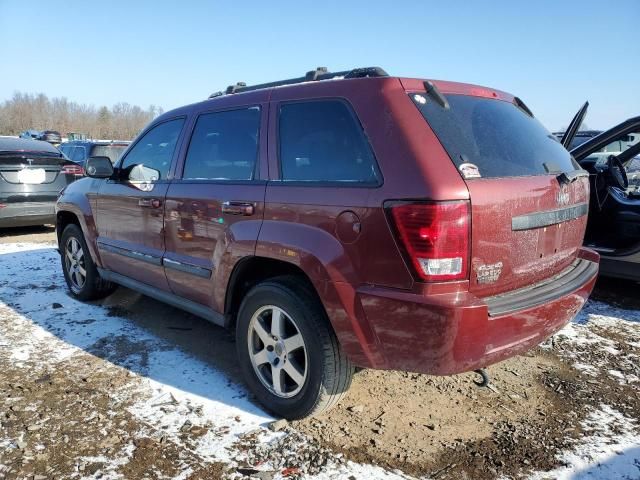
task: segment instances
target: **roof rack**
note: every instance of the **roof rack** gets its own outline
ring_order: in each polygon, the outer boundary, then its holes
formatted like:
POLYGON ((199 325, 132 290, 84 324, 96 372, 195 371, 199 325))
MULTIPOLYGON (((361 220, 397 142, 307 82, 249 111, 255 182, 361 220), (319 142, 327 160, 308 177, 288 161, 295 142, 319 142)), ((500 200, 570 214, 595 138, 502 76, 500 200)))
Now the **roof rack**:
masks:
POLYGON ((318 81, 339 78, 350 79, 355 78, 378 77, 384 77, 388 76, 387 72, 383 69, 379 67, 373 67, 355 68, 350 70, 337 72, 329 72, 327 67, 319 67, 314 70, 307 72, 304 77, 300 77, 261 84, 247 86, 245 82, 238 82, 234 85, 229 85, 225 91, 219 91, 212 94, 208 97, 209 99, 225 95, 275 87, 280 86, 296 84, 313 81, 318 81))

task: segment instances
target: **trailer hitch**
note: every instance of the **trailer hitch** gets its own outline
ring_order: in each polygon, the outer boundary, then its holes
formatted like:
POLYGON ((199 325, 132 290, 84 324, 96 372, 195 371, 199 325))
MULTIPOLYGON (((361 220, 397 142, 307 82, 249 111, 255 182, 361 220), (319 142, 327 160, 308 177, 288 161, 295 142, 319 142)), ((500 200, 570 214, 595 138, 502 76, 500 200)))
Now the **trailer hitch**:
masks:
POLYGON ((481 381, 473 380, 474 383, 479 387, 488 387, 490 382, 490 379, 485 369, 478 369, 473 371, 478 374, 481 378, 481 381))

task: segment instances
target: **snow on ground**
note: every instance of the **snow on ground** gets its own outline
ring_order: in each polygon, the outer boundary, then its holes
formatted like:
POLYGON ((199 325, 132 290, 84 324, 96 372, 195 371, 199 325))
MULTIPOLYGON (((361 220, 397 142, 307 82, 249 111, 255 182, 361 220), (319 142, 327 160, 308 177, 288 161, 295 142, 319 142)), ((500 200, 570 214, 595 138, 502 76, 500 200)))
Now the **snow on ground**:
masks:
MULTIPOLYGON (((14 367, 28 369, 34 359, 51 367, 92 352, 127 371, 128 378, 139 381, 133 389, 116 389, 109 394, 117 400, 119 396, 138 399, 129 403, 128 411, 140 424, 164 435, 180 446, 185 425, 208 425, 206 432, 189 445, 192 454, 204 462, 223 462, 234 466, 249 454, 238 446, 242 438, 250 436, 272 457, 259 466, 260 470, 281 472, 273 478, 281 478, 282 469, 278 457, 288 452, 268 449, 288 436, 304 443, 306 439, 291 431, 274 433, 265 427, 274 419, 250 401, 244 386, 231 381, 225 374, 183 350, 102 306, 79 302, 68 296, 59 265, 59 257, 53 245, 15 243, 0 245, 0 356, 8 359, 14 367)), ((640 347, 640 312, 615 308, 603 303, 591 301, 575 320, 555 337, 554 343, 562 346, 562 354, 575 360, 573 366, 588 374, 599 375, 604 371, 626 385, 639 382, 637 355, 616 348, 616 343, 602 335, 602 331, 616 332, 629 338, 629 345, 640 347), (586 357, 580 355, 581 348, 597 345, 602 355, 586 357), (619 358, 614 368, 606 368, 613 357, 619 358)), ((530 479, 640 478, 640 441, 636 422, 606 405, 598 405, 583 425, 586 437, 571 451, 563 452, 561 456, 566 465, 551 472, 532 473, 530 479)), ((379 467, 348 462, 334 456, 318 474, 304 478, 334 479, 343 478, 409 478, 398 472, 388 472, 379 467)), ((100 471, 74 478, 122 478, 117 469, 131 460, 135 446, 128 442, 114 458, 84 458, 86 462, 108 463, 100 471)), ((0 429, 0 449, 19 448, 20 439, 3 438, 0 429)), ((188 469, 173 478, 188 478, 188 469)), ((0 479, 3 470, 0 454, 0 479)))
MULTIPOLYGON (((53 246, 19 243, 0 245, 0 310, 8 308, 21 313, 10 317, 13 331, 21 330, 21 335, 8 341, 0 336, 0 343, 15 366, 25 364, 36 352, 40 355, 46 352, 47 361, 52 365, 84 352, 99 349, 102 343, 113 340, 134 341, 136 346, 145 345, 144 354, 135 349, 123 351, 127 358, 117 357, 118 364, 127 366, 131 377, 138 376, 143 380, 138 396, 143 399, 128 409, 136 418, 160 431, 166 432, 170 440, 180 442, 181 427, 187 422, 196 425, 206 421, 218 428, 211 429, 197 441, 194 453, 208 461, 232 462, 240 453, 233 448, 239 437, 259 430, 260 443, 274 442, 284 434, 272 432, 265 427, 274 419, 249 400, 244 386, 233 383, 225 375, 163 340, 136 326, 126 319, 109 313, 104 307, 76 301, 68 295, 60 269, 60 259, 53 246)), ((326 479, 341 478, 352 473, 371 478, 406 478, 375 467, 350 463, 343 465, 333 462, 317 478, 326 479)), ((129 445, 113 466, 126 462, 131 453, 129 445)), ((273 470, 273 465, 267 462, 260 469, 273 470)), ((0 447, 9 440, 0 438, 0 447)), ((107 475, 99 478, 119 478, 107 475)))

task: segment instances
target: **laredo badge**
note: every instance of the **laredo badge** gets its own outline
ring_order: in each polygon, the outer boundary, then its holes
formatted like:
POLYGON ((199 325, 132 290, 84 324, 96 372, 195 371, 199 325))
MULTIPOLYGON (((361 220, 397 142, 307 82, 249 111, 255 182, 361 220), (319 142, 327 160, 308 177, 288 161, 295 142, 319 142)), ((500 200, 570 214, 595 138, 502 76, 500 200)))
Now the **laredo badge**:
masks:
POLYGON ((502 262, 498 262, 493 264, 479 265, 474 267, 476 271, 477 279, 478 284, 484 284, 493 283, 498 280, 502 270, 503 264, 502 262))

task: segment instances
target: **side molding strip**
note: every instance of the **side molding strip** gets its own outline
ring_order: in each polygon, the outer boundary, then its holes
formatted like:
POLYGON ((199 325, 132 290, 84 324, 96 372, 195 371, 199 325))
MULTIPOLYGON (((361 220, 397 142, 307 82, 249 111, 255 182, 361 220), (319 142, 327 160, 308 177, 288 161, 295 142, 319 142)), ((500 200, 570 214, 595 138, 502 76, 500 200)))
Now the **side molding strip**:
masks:
POLYGON ((171 269, 194 275, 199 277, 207 279, 211 278, 212 272, 211 270, 206 268, 180 262, 167 258, 163 258, 162 263, 165 267, 171 269))
POLYGON ((124 256, 138 260, 158 266, 160 266, 162 262, 160 257, 150 255, 135 251, 113 246, 111 245, 100 242, 97 242, 99 248, 106 251, 124 256))
POLYGON ((219 326, 226 326, 225 316, 201 304, 177 296, 171 293, 164 291, 109 270, 98 268, 98 272, 102 278, 139 292, 143 294, 203 318, 219 326))

